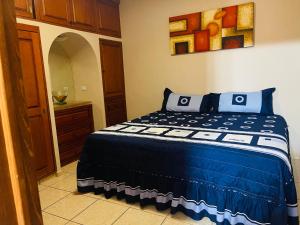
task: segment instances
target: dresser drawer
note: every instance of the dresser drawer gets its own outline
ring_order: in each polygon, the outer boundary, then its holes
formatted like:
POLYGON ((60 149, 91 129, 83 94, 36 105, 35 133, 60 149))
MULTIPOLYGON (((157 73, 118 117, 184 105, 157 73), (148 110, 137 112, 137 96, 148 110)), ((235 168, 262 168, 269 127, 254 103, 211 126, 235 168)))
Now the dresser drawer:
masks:
POLYGON ((83 147, 85 141, 87 137, 90 133, 94 131, 93 118, 92 109, 92 105, 83 105, 72 108, 69 108, 61 110, 55 111, 55 114, 57 133, 61 164, 64 165, 70 162, 78 159, 83 147))
POLYGON ((56 116, 56 123, 57 129, 64 129, 68 127, 74 127, 74 125, 79 124, 81 124, 83 120, 84 121, 89 120, 89 115, 90 117, 89 110, 85 109, 81 110, 83 111, 76 112, 72 112, 64 115, 60 115, 56 116))
POLYGON ((73 142, 79 139, 87 136, 92 132, 89 126, 87 126, 84 128, 78 129, 71 131, 59 134, 58 137, 58 143, 61 144, 72 142, 73 142))
POLYGON ((67 143, 59 144, 59 151, 61 164, 64 165, 75 160, 78 160, 83 149, 84 144, 86 139, 85 137, 81 138, 80 138, 72 142, 67 143))

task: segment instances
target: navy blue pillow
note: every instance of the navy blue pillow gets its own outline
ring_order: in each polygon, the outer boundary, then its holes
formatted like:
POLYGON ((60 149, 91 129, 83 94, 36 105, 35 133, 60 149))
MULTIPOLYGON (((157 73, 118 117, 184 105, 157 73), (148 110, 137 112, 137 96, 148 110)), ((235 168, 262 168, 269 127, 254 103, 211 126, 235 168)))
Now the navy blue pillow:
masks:
POLYGON ((165 111, 186 112, 209 112, 210 110, 210 95, 195 95, 177 94, 173 93, 170 89, 166 88, 164 92, 164 98, 161 111, 165 111))
POLYGON ((211 96, 213 112, 227 112, 248 113, 255 113, 269 115, 274 115, 273 108, 273 92, 277 89, 273 88, 269 88, 261 91, 255 92, 236 92, 218 93, 220 94, 212 93, 211 96))

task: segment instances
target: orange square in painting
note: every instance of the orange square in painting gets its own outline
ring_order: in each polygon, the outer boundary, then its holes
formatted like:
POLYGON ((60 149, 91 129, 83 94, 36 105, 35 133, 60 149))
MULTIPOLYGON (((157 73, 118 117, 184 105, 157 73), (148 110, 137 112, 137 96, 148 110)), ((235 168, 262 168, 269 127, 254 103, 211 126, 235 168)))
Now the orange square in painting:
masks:
POLYGON ((195 32, 194 38, 195 52, 199 52, 208 51, 210 50, 210 45, 209 30, 203 30, 205 31, 201 31, 195 32))
POLYGON ((237 25, 237 6, 231 6, 233 7, 229 7, 223 8, 223 11, 227 12, 226 13, 223 18, 222 23, 222 27, 225 28, 229 28, 236 27, 237 25))
POLYGON ((171 32, 170 35, 171 37, 176 36, 191 34, 195 31, 201 30, 201 13, 191 13, 193 14, 188 14, 186 15, 173 17, 169 18, 169 22, 173 22, 183 20, 187 20, 187 30, 185 31, 171 32))

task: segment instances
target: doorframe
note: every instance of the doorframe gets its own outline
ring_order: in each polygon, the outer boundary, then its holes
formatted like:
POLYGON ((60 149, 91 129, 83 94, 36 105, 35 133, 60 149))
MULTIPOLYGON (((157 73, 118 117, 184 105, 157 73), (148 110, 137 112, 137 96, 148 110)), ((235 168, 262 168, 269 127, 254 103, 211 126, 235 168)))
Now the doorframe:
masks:
POLYGON ((33 156, 31 148, 32 145, 30 136, 29 123, 27 116, 24 93, 24 89, 22 83, 22 76, 17 37, 15 9, 14 8, 14 1, 0 1, 0 145, 1 149, 0 154, 0 162, 2 169, 0 188, 0 195, 2 202, 0 208, 0 222, 6 225, 41 225, 43 224, 37 184, 32 164, 33 156))

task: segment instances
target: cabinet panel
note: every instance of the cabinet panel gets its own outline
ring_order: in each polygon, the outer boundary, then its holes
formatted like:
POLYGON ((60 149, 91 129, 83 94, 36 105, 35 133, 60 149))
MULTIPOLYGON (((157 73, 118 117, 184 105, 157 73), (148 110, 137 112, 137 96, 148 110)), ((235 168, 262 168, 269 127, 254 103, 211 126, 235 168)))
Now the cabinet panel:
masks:
POLYGON ((90 30, 91 31, 95 31, 97 30, 96 17, 97 10, 96 9, 96 0, 71 0, 71 20, 72 26, 82 29, 90 30))
POLYGON ((100 42, 101 58, 102 74, 103 78, 103 83, 104 93, 107 98, 107 96, 122 95, 124 92, 124 82, 123 61, 122 44, 119 42, 110 41, 106 40, 101 40, 100 42))
POLYGON ((27 72, 23 73, 23 78, 24 86, 27 87, 33 87, 31 88, 25 88, 25 92, 26 104, 29 110, 31 108, 39 107, 40 103, 39 96, 39 88, 38 84, 36 66, 34 56, 32 55, 34 42, 32 41, 30 32, 22 32, 22 39, 19 46, 20 48, 20 52, 26 54, 25 56, 21 55, 22 57, 22 64, 21 62, 22 71, 26 71, 27 72))
POLYGON ((33 147, 35 154, 35 168, 38 173, 41 173, 47 166, 47 156, 44 152, 44 148, 42 147, 46 141, 45 139, 46 135, 44 131, 43 123, 43 119, 40 114, 36 116, 31 116, 29 119, 30 128, 33 141, 33 147))
POLYGON ((37 19, 43 21, 61 25, 67 25, 69 24, 70 12, 70 4, 69 0, 35 0, 35 4, 36 14, 37 19))
POLYGON ((17 17, 35 18, 40 21, 57 25, 59 25, 76 29, 89 31, 115 37, 121 37, 120 19, 119 10, 119 0, 15 0, 15 6, 17 17))
POLYGON ((126 105, 125 98, 122 94, 121 96, 107 97, 105 99, 105 104, 106 118, 106 122, 107 126, 111 126, 120 123, 124 122, 127 120, 126 105))
POLYGON ((20 17, 31 18, 33 18, 33 4, 32 0, 15 0, 15 3, 16 15, 20 17))
POLYGON ((103 0, 97 0, 98 20, 98 28, 100 33, 104 35, 114 36, 117 37, 121 37, 120 19, 119 10, 119 4, 113 1, 103 0))

